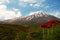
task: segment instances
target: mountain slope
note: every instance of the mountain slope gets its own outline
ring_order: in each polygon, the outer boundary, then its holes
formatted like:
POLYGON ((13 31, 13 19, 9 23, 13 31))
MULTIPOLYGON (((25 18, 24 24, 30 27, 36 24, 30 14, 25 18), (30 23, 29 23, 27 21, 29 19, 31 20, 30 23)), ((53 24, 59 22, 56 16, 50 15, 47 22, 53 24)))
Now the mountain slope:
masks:
POLYGON ((20 25, 25 24, 29 24, 30 26, 30 24, 34 25, 32 24, 36 25, 34 24, 44 23, 48 22, 50 19, 59 20, 58 18, 49 14, 43 12, 40 12, 36 13, 31 14, 33 15, 29 15, 27 16, 22 18, 18 18, 7 20, 6 20, 0 23, 12 24, 19 24, 20 25))
POLYGON ((37 12, 39 13, 35 13, 26 17, 22 18, 22 22, 25 23, 29 24, 33 24, 36 23, 34 24, 39 23, 45 23, 49 21, 50 19, 59 20, 58 18, 49 14, 48 14, 41 12, 37 12))

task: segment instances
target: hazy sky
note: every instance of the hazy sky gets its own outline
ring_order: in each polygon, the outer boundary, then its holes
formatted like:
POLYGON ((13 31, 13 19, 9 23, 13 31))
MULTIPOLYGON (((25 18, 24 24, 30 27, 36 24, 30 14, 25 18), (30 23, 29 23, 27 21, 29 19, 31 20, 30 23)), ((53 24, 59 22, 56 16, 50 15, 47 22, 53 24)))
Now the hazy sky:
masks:
POLYGON ((60 0, 0 0, 0 20, 11 19, 12 18, 21 17, 22 15, 22 17, 30 14, 31 13, 41 11, 46 12, 57 17, 60 17, 60 0))

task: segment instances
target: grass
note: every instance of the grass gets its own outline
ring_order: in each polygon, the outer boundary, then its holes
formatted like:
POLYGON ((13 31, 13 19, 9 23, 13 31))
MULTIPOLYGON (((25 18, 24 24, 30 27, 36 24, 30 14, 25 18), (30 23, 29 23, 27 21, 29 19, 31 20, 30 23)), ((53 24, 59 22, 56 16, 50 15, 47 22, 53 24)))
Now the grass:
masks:
POLYGON ((53 26, 53 30, 51 27, 49 30, 49 36, 48 33, 48 29, 45 28, 44 31, 44 39, 43 36, 43 28, 42 28, 39 26, 38 25, 34 26, 30 25, 32 26, 24 25, 16 25, 4 24, 0 24, 0 40, 60 40, 60 21, 57 21, 53 26))

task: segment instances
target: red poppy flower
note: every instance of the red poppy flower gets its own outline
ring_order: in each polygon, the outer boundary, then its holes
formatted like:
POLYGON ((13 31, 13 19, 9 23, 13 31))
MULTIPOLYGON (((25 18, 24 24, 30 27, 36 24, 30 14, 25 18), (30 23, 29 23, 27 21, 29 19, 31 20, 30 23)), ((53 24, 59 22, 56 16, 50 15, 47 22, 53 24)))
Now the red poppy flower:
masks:
POLYGON ((46 28, 47 26, 47 24, 40 24, 41 27, 46 28))
POLYGON ((41 27, 46 28, 51 28, 52 27, 52 23, 48 23, 50 24, 40 24, 41 27))
POLYGON ((49 22, 53 24, 57 21, 52 19, 49 21, 49 22))
POLYGON ((48 23, 50 24, 47 24, 47 28, 52 28, 52 23, 48 23))

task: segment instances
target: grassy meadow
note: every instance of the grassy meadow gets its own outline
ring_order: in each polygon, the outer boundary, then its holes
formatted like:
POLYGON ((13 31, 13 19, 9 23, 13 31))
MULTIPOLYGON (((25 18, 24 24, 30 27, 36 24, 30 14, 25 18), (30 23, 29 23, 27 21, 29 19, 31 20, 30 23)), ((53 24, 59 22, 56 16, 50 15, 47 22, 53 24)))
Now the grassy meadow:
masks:
POLYGON ((48 29, 46 28, 42 28, 38 25, 32 26, 34 25, 18 25, 6 24, 0 24, 0 40, 60 40, 60 21, 57 21, 53 26, 53 27, 48 29))

